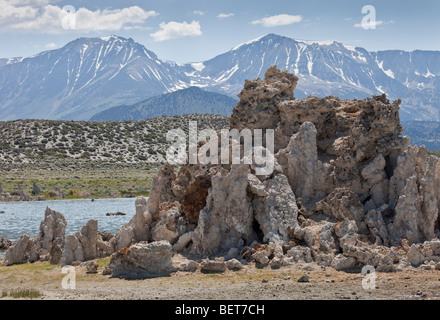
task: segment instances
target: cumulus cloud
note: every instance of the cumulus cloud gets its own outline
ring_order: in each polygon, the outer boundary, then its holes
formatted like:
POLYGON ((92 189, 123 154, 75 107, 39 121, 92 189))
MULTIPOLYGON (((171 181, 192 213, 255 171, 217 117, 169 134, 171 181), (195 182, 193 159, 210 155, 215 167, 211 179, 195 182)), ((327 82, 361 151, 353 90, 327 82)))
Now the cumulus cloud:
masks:
POLYGON ((289 25, 294 23, 298 23, 302 21, 302 17, 303 16, 299 15, 279 14, 281 15, 278 15, 267 17, 253 21, 252 20, 252 24, 257 25, 255 24, 260 24, 265 27, 273 27, 289 25))
POLYGON ((128 27, 137 26, 144 23, 148 18, 159 15, 154 11, 146 11, 137 6, 133 6, 121 9, 103 10, 97 10, 93 11, 86 8, 76 8, 72 6, 60 7, 53 4, 59 1, 43 0, 0 0, 0 28, 4 31, 16 31, 46 33, 61 33, 68 29, 76 29, 82 31, 97 31, 101 30, 110 31, 116 31, 128 27))
POLYGON ((194 20, 190 23, 184 22, 181 23, 173 21, 166 23, 162 23, 158 26, 160 26, 160 30, 154 33, 150 34, 154 39, 156 41, 162 41, 190 36, 198 36, 202 35, 201 26, 199 22, 194 20))
POLYGON ((193 13, 193 14, 203 16, 205 13, 203 11, 195 10, 193 13))
POLYGON ((235 15, 234 13, 226 13, 228 14, 224 13, 219 13, 221 14, 217 15, 217 18, 223 19, 231 17, 235 15))

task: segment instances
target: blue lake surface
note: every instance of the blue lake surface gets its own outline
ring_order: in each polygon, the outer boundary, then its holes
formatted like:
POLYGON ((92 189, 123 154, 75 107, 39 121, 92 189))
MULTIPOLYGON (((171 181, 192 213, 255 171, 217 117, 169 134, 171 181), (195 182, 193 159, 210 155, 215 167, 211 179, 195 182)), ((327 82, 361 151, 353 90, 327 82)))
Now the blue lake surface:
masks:
POLYGON ((17 240, 22 234, 26 233, 32 236, 38 236, 40 224, 43 219, 46 207, 59 212, 63 214, 67 221, 66 235, 79 231, 88 220, 93 219, 98 220, 98 230, 116 233, 118 229, 129 221, 135 215, 135 198, 119 198, 117 199, 96 199, 92 201, 89 199, 44 201, 38 202, 34 201, 30 202, 0 202, 0 211, 6 212, 0 215, 0 237, 12 240, 17 240), (124 216, 106 216, 106 213, 114 213, 117 212, 122 212, 127 214, 124 216))

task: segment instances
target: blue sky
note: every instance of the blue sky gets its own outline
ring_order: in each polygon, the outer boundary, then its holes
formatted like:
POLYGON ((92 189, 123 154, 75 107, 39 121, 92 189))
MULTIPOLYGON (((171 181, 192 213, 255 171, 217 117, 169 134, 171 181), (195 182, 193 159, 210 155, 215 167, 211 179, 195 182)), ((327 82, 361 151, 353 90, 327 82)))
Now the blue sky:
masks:
POLYGON ((0 57, 29 56, 45 50, 58 48, 79 37, 107 36, 113 34, 132 38, 157 54, 160 58, 180 62, 193 62, 206 60, 224 52, 241 43, 269 33, 273 33, 297 39, 310 40, 335 40, 350 45, 363 47, 371 51, 392 49, 415 50, 440 50, 440 0, 403 1, 391 0, 374 1, 346 0, 325 1, 321 0, 282 0, 259 1, 237 0, 157 0, 147 1, 110 0, 88 1, 26 0, 0 0, 0 57), (376 11, 376 29, 366 30, 359 26, 366 15, 361 12, 364 5, 373 5, 376 11), (66 29, 61 26, 68 15, 62 8, 69 4, 75 9, 76 29, 66 29))

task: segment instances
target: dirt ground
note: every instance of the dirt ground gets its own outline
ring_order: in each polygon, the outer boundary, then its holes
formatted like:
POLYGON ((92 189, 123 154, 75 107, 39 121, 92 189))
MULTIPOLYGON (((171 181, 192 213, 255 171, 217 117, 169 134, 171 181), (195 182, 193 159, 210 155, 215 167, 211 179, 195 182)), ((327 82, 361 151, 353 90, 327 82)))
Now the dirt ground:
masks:
POLYGON ((6 293, 13 290, 37 289, 42 295, 36 299, 63 300, 67 299, 108 300, 137 300, 249 300, 315 300, 377 300, 440 299, 440 270, 421 270, 410 268, 394 273, 376 273, 375 289, 364 289, 362 285, 364 276, 361 272, 356 273, 338 272, 331 268, 322 268, 314 264, 299 264, 274 270, 269 268, 258 269, 253 265, 248 265, 238 272, 228 271, 222 274, 204 274, 199 271, 193 273, 177 272, 167 277, 133 280, 113 278, 101 274, 103 267, 99 268, 99 274, 87 274, 84 267, 75 267, 76 289, 63 289, 62 281, 65 276, 60 266, 53 266, 45 262, 4 267, 0 266, 0 300, 15 299, 6 293), (298 278, 309 275, 309 282, 298 282, 298 278))

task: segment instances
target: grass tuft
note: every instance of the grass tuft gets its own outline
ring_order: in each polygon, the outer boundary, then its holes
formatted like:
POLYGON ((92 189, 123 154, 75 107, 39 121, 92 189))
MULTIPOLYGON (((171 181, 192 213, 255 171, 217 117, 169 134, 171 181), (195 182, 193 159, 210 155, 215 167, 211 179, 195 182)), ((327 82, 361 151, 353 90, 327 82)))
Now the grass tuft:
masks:
POLYGON ((110 262, 111 257, 108 257, 104 258, 97 260, 97 265, 98 263, 99 268, 104 268, 108 266, 110 262))
POLYGON ((9 293, 3 289, 2 293, 2 297, 7 297, 8 295, 13 298, 20 299, 18 298, 27 299, 40 298, 43 294, 39 291, 35 289, 13 289, 9 293))

